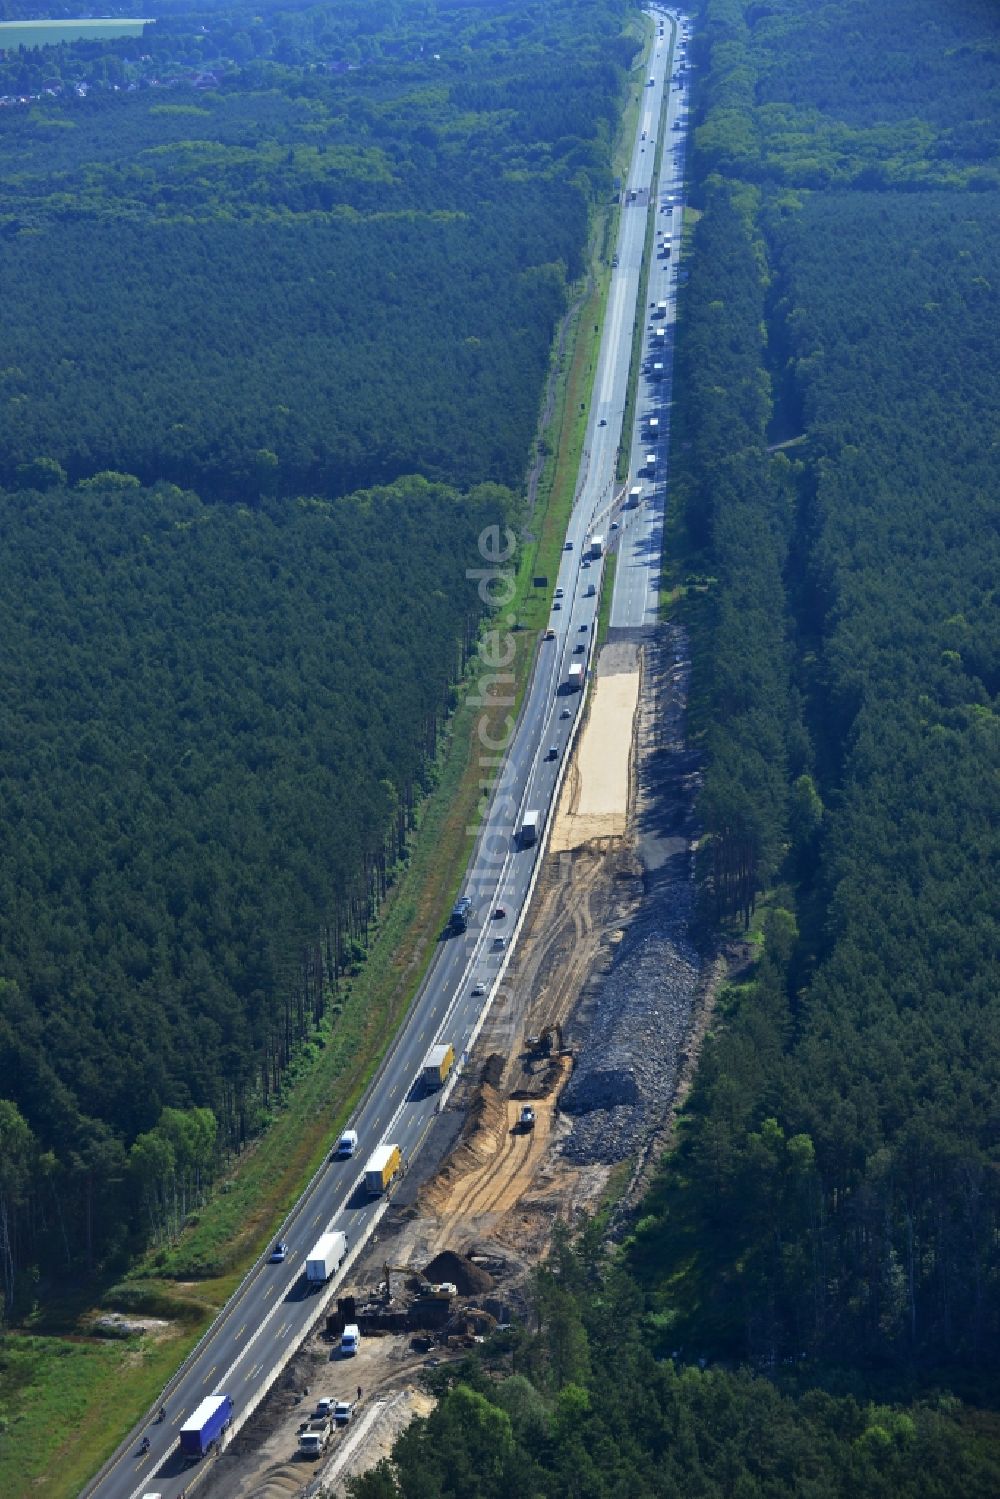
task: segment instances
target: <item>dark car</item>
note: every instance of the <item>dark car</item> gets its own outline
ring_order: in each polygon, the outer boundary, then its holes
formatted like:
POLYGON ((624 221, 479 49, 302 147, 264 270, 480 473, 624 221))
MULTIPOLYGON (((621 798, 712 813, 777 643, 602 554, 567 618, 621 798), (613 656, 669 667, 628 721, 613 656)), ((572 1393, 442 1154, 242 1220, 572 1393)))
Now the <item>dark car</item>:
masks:
POLYGON ((507 913, 506 908, 502 906, 498 906, 495 910, 494 915, 494 919, 506 919, 507 913))

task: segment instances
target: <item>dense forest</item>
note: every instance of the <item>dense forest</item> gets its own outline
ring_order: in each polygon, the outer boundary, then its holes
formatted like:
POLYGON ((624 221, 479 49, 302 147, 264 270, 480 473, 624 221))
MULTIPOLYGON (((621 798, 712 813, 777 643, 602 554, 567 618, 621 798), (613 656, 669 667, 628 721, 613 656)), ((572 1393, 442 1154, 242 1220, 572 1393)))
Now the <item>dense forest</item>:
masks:
POLYGON ((894 78, 892 118, 925 132, 930 163, 980 109, 984 162, 997 144, 981 73, 963 62, 990 44, 982 7, 970 2, 942 14, 919 2, 904 6, 906 47, 864 69, 870 38, 850 25, 870 12, 876 37, 885 14, 861 3, 820 6, 821 32, 837 40, 839 68, 811 67, 814 9, 788 3, 753 25, 736 4, 709 4, 700 41, 708 66, 696 145, 705 209, 696 231, 683 346, 684 420, 697 434, 679 458, 678 496, 717 585, 711 604, 712 649, 699 669, 706 763, 702 881, 708 911, 748 923, 762 894, 762 953, 751 981, 729 992, 724 1024, 706 1048, 677 1156, 667 1164, 633 1256, 673 1345, 772 1367, 789 1357, 864 1368, 996 1367, 1000 1313, 996 1101, 1000 1070, 996 862, 998 493, 993 448, 1000 387, 1000 197, 963 178, 944 191, 932 170, 921 193, 849 175, 817 192, 802 164, 794 192, 766 184, 770 146, 758 143, 764 171, 723 179, 724 137, 742 96, 753 121, 792 75, 786 130, 793 137, 813 112, 870 124, 878 91, 894 78), (950 104, 925 113, 924 57, 952 57, 950 104), (916 82, 906 110, 907 57, 916 82))
POLYGON ((347 1486, 352 1499, 506 1499, 510 1496, 565 1496, 569 1499, 673 1499, 684 1494, 709 1499, 915 1499, 989 1499, 1000 1486, 1000 1465, 988 1435, 970 1423, 956 1400, 936 1396, 902 1409, 892 1403, 815 1391, 800 1400, 750 1371, 705 1370, 652 1352, 644 1331, 642 1290, 622 1268, 601 1267, 586 1250, 575 1256, 559 1245, 538 1281, 532 1331, 495 1337, 485 1357, 436 1371, 430 1379, 441 1398, 431 1416, 414 1422, 398 1441, 388 1462, 347 1486))
POLYGON ((699 877, 704 934, 745 958, 721 997, 677 1137, 623 1247, 599 1253, 596 1224, 576 1255, 558 1247, 538 1286, 536 1327, 440 1380, 441 1405, 400 1440, 388 1465, 354 1485, 357 1499, 535 1493, 554 1495, 988 1495, 999 1487, 996 1398, 1000 1328, 1000 990, 997 869, 1000 511, 995 446, 1000 387, 997 17, 989 4, 862 0, 706 0, 697 18, 689 273, 682 296, 671 476, 697 637, 690 721, 705 759, 699 877))
POLYGON ((348 499, 215 507, 169 485, 145 490, 109 475, 83 488, 6 495, 0 517, 5 564, 0 590, 5 698, 0 734, 0 940, 4 977, 0 1015, 0 1073, 25 1126, 11 1116, 3 1126, 6 1221, 16 1245, 8 1294, 29 1255, 106 1254, 124 1246, 140 1199, 151 1230, 165 1226, 155 1205, 173 1180, 177 1119, 163 1111, 210 1108, 219 1126, 180 1150, 180 1173, 198 1194, 225 1150, 241 1145, 265 1117, 296 1039, 315 1025, 329 1001, 329 988, 357 954, 399 859, 478 608, 466 571, 481 526, 499 514, 496 490, 462 496, 417 479, 348 499))
POLYGON ((122 1264, 131 1251, 176 1233, 226 1160, 266 1125, 298 1046, 335 1022, 337 984, 363 957, 373 922, 401 864, 484 609, 468 576, 484 526, 516 518, 554 330, 582 265, 590 211, 610 182, 610 144, 635 43, 622 36, 625 1, 488 4, 168 9, 141 45, 162 79, 58 88, 96 58, 129 57, 133 42, 83 42, 6 58, 0 65, 47 71, 54 86, 30 107, 0 109, 0 235, 3 241, 0 394, 0 634, 4 683, 0 730, 0 1280, 5 1316, 24 1312, 51 1277, 122 1264), (212 34, 220 63, 212 79, 190 77, 189 43, 212 34))
MULTIPOLYGON (((0 407, 0 482, 15 483, 19 466, 50 457, 75 481, 108 467, 196 488, 203 498, 255 498, 258 493, 345 492, 413 472, 462 486, 488 479, 517 486, 537 415, 537 393, 568 284, 580 274, 590 204, 610 190, 609 146, 633 44, 618 34, 625 0, 556 5, 453 7, 440 17, 414 5, 378 29, 386 46, 341 72, 325 61, 338 35, 346 46, 364 19, 358 6, 298 12, 296 57, 278 60, 271 41, 253 61, 173 87, 41 98, 30 110, 0 110, 0 219, 6 283, 19 289, 0 303, 4 355, 0 407)), ((168 46, 159 25, 135 47, 168 46)), ((203 16, 182 23, 196 33, 203 16)))

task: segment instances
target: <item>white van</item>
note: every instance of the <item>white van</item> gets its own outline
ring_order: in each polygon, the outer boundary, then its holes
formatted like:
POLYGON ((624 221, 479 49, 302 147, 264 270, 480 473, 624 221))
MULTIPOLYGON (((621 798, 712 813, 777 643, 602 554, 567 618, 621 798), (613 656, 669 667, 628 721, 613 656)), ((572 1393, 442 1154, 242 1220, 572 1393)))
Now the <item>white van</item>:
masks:
POLYGON ((340 1354, 345 1357, 354 1356, 359 1350, 361 1341, 359 1328, 357 1324, 347 1324, 344 1328, 340 1340, 340 1354))
POLYGON ((358 1143, 358 1133, 350 1128, 342 1133, 335 1150, 335 1156, 339 1159, 345 1159, 353 1156, 357 1149, 358 1143))

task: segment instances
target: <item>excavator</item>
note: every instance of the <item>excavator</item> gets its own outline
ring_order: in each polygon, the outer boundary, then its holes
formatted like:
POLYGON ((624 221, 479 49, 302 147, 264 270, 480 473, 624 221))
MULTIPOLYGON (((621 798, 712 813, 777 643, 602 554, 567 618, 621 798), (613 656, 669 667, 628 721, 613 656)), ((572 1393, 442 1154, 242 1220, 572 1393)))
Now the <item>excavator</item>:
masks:
POLYGON ((436 1285, 427 1282, 419 1271, 415 1271, 411 1266, 395 1265, 385 1262, 383 1267, 385 1290, 385 1301, 392 1302, 391 1281, 392 1274, 415 1277, 419 1283, 417 1294, 422 1300, 449 1300, 458 1293, 454 1283, 446 1282, 436 1285))

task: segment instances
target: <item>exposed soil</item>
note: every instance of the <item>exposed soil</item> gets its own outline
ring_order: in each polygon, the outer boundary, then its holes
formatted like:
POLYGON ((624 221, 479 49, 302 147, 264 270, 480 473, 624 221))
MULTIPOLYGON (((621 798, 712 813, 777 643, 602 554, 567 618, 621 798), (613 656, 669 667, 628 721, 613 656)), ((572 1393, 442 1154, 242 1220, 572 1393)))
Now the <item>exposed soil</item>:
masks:
MULTIPOLYGON (((696 836, 691 814, 699 773, 683 737, 688 671, 684 633, 670 627, 642 646, 623 641, 604 648, 583 737, 514 958, 463 1077, 356 1271, 355 1294, 384 1296, 385 1262, 411 1272, 392 1279, 393 1306, 405 1301, 404 1282, 415 1274, 459 1287, 451 1319, 428 1352, 434 1359, 460 1356, 464 1346, 499 1322, 527 1314, 529 1272, 548 1252, 553 1224, 595 1209, 606 1189, 612 1161, 629 1159, 633 1167, 630 1190, 614 1216, 612 1231, 620 1231, 674 1125, 674 1100, 688 1089, 724 962, 703 966, 690 938, 696 836), (534 1110, 533 1128, 519 1123, 525 1100, 534 1110)), ((365 1336, 359 1357, 341 1365, 318 1336, 301 1349, 272 1394, 211 1471, 199 1493, 209 1499, 278 1499, 291 1494, 342 1494, 346 1479, 379 1461, 408 1421, 431 1408, 418 1376, 429 1354, 413 1352, 410 1336, 365 1336), (293 1459, 298 1424, 319 1395, 354 1396, 358 1384, 365 1390, 353 1423, 314 1467, 293 1459)))
POLYGON ((627 830, 633 726, 639 699, 640 675, 637 664, 633 671, 597 675, 593 698, 575 762, 568 769, 549 846, 552 854, 574 849, 595 839, 623 838, 627 830))

